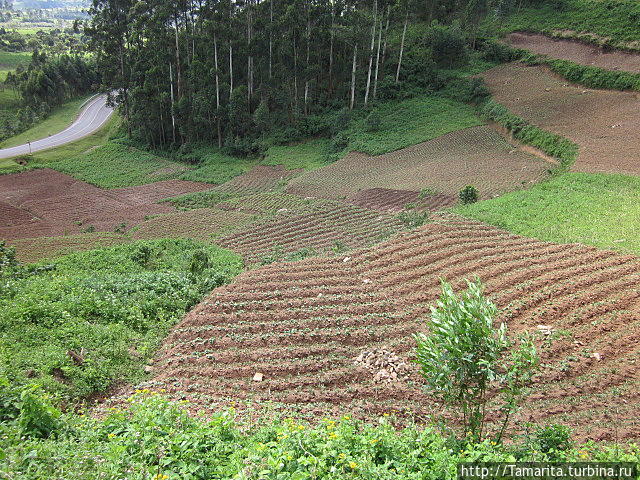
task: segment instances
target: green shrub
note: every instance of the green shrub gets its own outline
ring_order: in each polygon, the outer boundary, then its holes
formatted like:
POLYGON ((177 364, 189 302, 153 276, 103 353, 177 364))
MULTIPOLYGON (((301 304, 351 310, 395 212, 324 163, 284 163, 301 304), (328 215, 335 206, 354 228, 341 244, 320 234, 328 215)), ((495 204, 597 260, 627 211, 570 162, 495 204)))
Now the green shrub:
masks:
POLYGON ((429 216, 429 212, 427 211, 420 212, 410 209, 409 210, 405 210, 398 214, 397 217, 404 225, 408 229, 413 229, 419 227, 423 225, 428 222, 429 216))
POLYGON ((479 198, 478 190, 473 186, 469 185, 463 188, 459 193, 459 197, 462 204, 466 205, 467 204, 471 204, 477 202, 479 198))
POLYGON ((430 335, 419 333, 414 336, 417 344, 416 355, 429 392, 442 400, 444 404, 460 417, 463 433, 460 439, 478 442, 487 437, 486 424, 487 406, 492 393, 496 392, 502 403, 499 408, 503 418, 502 424, 494 433, 495 442, 500 442, 510 417, 526 393, 526 387, 538 362, 536 351, 530 337, 521 337, 519 346, 508 356, 507 351, 513 344, 507 339, 505 323, 495 330, 493 323, 498 311, 496 306, 483 296, 483 285, 477 280, 473 282, 467 281, 468 289, 459 296, 455 294, 451 285, 443 281, 441 295, 435 306, 431 306, 431 320, 429 324, 430 335))
POLYGON ((379 111, 373 109, 368 115, 365 122, 367 131, 372 132, 376 132, 380 130, 382 121, 379 111))
POLYGON ((571 432, 570 428, 564 425, 552 424, 537 427, 534 432, 534 436, 535 446, 542 452, 547 454, 556 451, 567 451, 572 447, 571 436, 571 432))

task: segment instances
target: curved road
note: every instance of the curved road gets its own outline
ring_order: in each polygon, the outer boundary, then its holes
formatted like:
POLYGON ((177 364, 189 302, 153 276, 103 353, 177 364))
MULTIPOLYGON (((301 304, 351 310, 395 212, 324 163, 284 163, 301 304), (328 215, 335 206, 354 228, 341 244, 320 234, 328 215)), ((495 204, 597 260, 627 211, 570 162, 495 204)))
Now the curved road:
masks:
POLYGON ((26 144, 8 148, 0 149, 0 159, 13 157, 19 155, 23 155, 52 148, 75 141, 91 134, 98 130, 109 118, 113 112, 113 108, 106 106, 106 95, 98 95, 87 102, 72 125, 58 133, 42 139, 32 141, 30 145, 26 144))

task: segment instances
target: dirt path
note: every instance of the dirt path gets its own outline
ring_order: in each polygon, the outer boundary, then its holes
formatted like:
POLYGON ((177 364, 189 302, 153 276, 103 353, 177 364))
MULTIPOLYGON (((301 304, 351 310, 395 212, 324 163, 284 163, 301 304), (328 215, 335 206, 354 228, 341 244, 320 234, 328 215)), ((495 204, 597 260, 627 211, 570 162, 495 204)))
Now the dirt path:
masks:
POLYGON ((554 39, 541 34, 519 33, 513 33, 507 36, 506 40, 511 46, 528 50, 537 54, 546 55, 553 58, 567 60, 584 65, 594 66, 610 70, 617 70, 635 73, 640 73, 640 54, 630 53, 619 51, 607 51, 599 47, 570 39, 554 39))
POLYGON ((541 66, 528 66, 518 63, 498 66, 486 72, 483 76, 496 100, 506 106, 514 113, 545 129, 562 135, 576 142, 580 148, 579 157, 572 170, 593 173, 619 173, 640 175, 640 143, 638 139, 638 127, 640 123, 640 94, 633 92, 623 92, 587 89, 583 87, 571 85, 565 80, 541 66))

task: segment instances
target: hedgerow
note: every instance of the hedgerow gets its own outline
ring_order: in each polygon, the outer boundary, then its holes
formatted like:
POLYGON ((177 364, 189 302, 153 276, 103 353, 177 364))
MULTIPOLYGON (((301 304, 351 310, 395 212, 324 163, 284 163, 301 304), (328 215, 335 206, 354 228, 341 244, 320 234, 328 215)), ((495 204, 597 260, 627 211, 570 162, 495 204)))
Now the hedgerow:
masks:
POLYGON ((491 99, 490 99, 479 106, 480 113, 489 119, 494 121, 512 133, 514 138, 526 144, 539 149, 546 154, 559 160, 561 169, 566 170, 575 162, 578 152, 578 146, 572 141, 554 133, 549 132, 529 123, 528 121, 512 113, 503 105, 491 99))

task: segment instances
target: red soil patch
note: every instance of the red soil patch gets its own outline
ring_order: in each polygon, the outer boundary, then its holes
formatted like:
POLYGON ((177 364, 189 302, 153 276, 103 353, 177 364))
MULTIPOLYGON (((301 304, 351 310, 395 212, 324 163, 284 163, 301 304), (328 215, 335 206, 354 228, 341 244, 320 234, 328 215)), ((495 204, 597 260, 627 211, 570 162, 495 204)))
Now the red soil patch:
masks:
POLYGON ((482 198, 488 198, 536 183, 546 177, 550 164, 514 148, 496 131, 487 126, 479 126, 447 134, 430 141, 375 157, 355 152, 330 165, 304 174, 290 181, 286 191, 297 195, 336 199, 352 197, 362 190, 377 188, 419 191, 426 188, 454 197, 465 185, 473 185, 477 187, 482 198))
POLYGON ((11 240, 44 236, 48 237, 80 233, 88 229, 99 231, 111 231, 124 225, 128 228, 141 222, 151 215, 175 212, 174 208, 167 204, 154 204, 159 199, 212 187, 210 185, 176 180, 116 190, 104 190, 61 173, 48 169, 40 169, 9 175, 0 176, 0 210, 3 220, 0 226, 0 238, 11 240))
POLYGON ((613 50, 606 50, 600 47, 569 39, 563 39, 551 38, 541 34, 521 33, 511 33, 506 38, 507 43, 515 47, 528 50, 538 54, 546 55, 553 58, 568 60, 579 64, 599 67, 610 70, 618 70, 636 73, 640 73, 640 54, 630 53, 613 50))
POLYGON ((431 224, 368 249, 340 256, 274 264, 243 273, 230 285, 216 290, 181 321, 164 342, 155 362, 157 375, 150 384, 180 398, 185 395, 199 408, 207 408, 226 401, 274 402, 282 407, 317 416, 350 411, 368 419, 393 410, 414 412, 417 419, 439 411, 440 406, 422 393, 420 377, 415 367, 409 381, 386 384, 374 383, 372 373, 353 363, 360 352, 383 347, 409 360, 415 344, 410 334, 424 330, 429 307, 439 294, 439 278, 445 278, 461 289, 464 279, 477 275, 487 284, 487 292, 502 309, 502 321, 507 321, 511 334, 527 331, 536 332, 539 324, 548 325, 561 334, 537 339, 543 369, 535 379, 534 394, 526 403, 515 424, 530 420, 570 424, 580 437, 629 439, 640 435, 640 361, 640 262, 637 258, 579 245, 559 245, 521 237, 477 223, 451 221, 440 224, 431 224), (251 381, 255 372, 264 373, 264 381, 251 381))
POLYGON ((429 194, 421 196, 419 192, 413 191, 375 188, 360 191, 350 198, 349 202, 361 207, 377 211, 397 213, 403 211, 408 205, 413 206, 416 210, 421 211, 427 210, 432 211, 440 210, 454 205, 458 202, 455 197, 450 195, 436 194, 429 194))
POLYGON ((636 93, 587 89, 569 84, 563 79, 541 66, 526 66, 518 63, 495 67, 483 75, 495 99, 506 106, 514 113, 545 129, 566 137, 577 143, 581 149, 572 170, 593 173, 613 173, 640 174, 640 144, 637 140, 637 127, 640 123, 640 96, 636 93))

